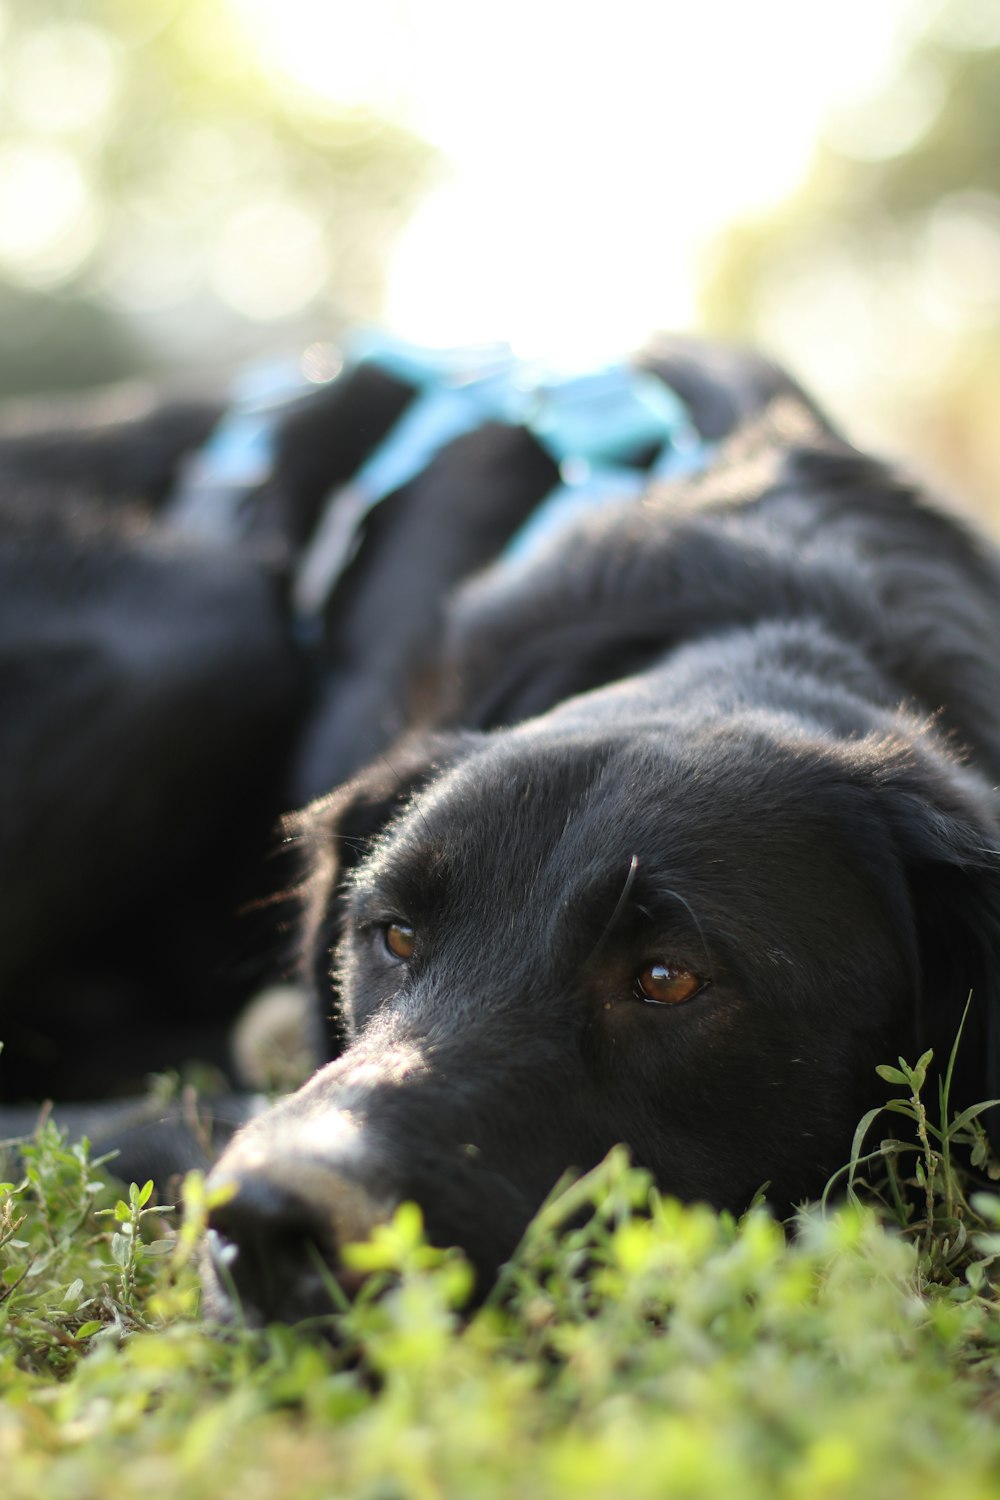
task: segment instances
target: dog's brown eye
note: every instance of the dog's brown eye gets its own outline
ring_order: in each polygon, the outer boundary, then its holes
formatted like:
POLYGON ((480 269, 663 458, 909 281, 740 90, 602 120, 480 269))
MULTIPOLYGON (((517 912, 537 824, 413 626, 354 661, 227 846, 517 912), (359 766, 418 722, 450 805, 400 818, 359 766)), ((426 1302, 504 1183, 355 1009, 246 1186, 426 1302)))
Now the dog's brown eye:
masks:
POLYGON ((384 939, 386 947, 391 955, 399 961, 406 962, 412 958, 415 946, 415 933, 413 927, 400 923, 390 923, 384 930, 384 939))
POLYGON ((692 998, 704 987, 705 982, 697 973, 663 963, 653 963, 644 968, 636 978, 636 989, 637 997, 649 1003, 667 1005, 679 1005, 692 998))

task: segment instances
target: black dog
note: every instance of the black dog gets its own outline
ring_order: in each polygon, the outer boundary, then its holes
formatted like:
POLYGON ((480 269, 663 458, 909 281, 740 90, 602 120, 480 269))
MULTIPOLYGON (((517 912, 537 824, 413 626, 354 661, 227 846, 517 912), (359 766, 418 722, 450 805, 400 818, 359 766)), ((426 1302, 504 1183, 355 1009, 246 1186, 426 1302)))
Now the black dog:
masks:
MULTIPOLYGON (((249 997, 288 970, 287 913, 271 901, 292 879, 273 851, 277 817, 347 779, 402 731, 428 664, 438 660, 444 600, 457 582, 494 559, 558 481, 557 461, 522 421, 486 419, 478 396, 466 429, 400 468, 398 433, 426 411, 428 352, 389 343, 388 354, 370 349, 329 380, 293 380, 290 398, 230 406, 196 398, 145 407, 117 396, 65 412, 38 405, 0 413, 0 1042, 0 1100, 27 1108, 0 1118, 0 1137, 17 1134, 39 1098, 86 1102, 142 1089, 145 1074, 195 1058, 226 1067, 231 1023, 249 997), (326 520, 337 520, 372 455, 382 460, 382 497, 353 528, 339 569, 313 567, 326 520), (309 581, 310 610, 292 606, 309 581)), ((704 439, 717 439, 785 381, 763 361, 671 343, 648 355, 643 365, 678 390, 704 439)), ((163 1175, 165 1157, 121 1158, 121 1170, 163 1175)), ((89 1108, 81 1117, 92 1135, 99 1117, 89 1108)), ((438 382, 448 417, 453 390, 438 382)), ((641 441, 629 461, 648 463, 641 441)), ((121 1145, 120 1113, 109 1133, 121 1145)), ((183 1165, 190 1138, 169 1166, 183 1165)))
POLYGON ((302 820, 314 862, 305 945, 316 983, 348 1043, 343 1055, 237 1136, 215 1173, 232 1194, 214 1213, 214 1247, 205 1271, 211 1308, 225 1316, 230 1276, 250 1316, 296 1318, 327 1305, 313 1247, 338 1271, 338 1247, 410 1197, 421 1203, 432 1239, 465 1247, 486 1285, 563 1169, 589 1167, 621 1141, 667 1191, 740 1211, 763 1184, 779 1210, 817 1192, 846 1157, 857 1118, 873 1099, 875 1064, 931 1048, 943 1059, 973 993, 954 1089, 965 1102, 995 1094, 1000 1077, 996 977, 1000 969, 1000 573, 988 548, 883 466, 851 449, 780 379, 756 394, 775 399, 731 440, 710 471, 582 520, 523 563, 502 561, 459 592, 451 604, 435 709, 392 750, 302 820))

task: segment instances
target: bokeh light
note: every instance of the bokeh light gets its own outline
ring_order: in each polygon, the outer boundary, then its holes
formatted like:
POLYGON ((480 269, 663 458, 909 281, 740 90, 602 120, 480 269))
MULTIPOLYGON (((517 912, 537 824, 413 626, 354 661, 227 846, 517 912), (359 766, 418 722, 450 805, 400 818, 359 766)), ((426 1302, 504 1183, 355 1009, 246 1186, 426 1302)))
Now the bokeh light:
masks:
POLYGON ((72 154, 59 145, 17 138, 0 143, 0 268, 14 278, 30 285, 45 285, 66 279, 81 265, 97 239, 97 215, 80 165, 72 154))
POLYGON ((303 311, 327 282, 328 264, 320 221, 307 205, 284 195, 259 196, 224 216, 213 255, 213 285, 219 296, 237 311, 250 318, 265 320, 284 318, 303 311))
POLYGON ((23 126, 43 134, 74 134, 102 128, 109 120, 118 81, 118 57, 108 38, 93 26, 77 22, 61 22, 40 26, 12 48, 7 70, 7 88, 13 113, 23 126))

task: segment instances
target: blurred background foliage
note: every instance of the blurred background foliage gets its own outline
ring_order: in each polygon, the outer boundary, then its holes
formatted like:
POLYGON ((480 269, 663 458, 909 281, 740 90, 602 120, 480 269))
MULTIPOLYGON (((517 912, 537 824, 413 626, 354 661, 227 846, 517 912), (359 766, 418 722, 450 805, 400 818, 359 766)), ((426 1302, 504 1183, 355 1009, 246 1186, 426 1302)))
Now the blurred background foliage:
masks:
POLYGON ((863 104, 828 119, 803 186, 769 213, 734 225, 720 236, 707 262, 700 297, 705 327, 763 342, 846 415, 857 439, 889 444, 1000 524, 1000 6, 989 0, 953 0, 924 8, 888 83, 863 104))
MULTIPOLYGON (((421 138, 406 111, 306 88, 267 63, 247 21, 247 0, 0 0, 0 396, 70 389, 144 373, 196 371, 199 384, 217 383, 234 363, 264 349, 296 347, 385 314, 387 285, 399 236, 448 170, 440 147, 421 138)), ((829 113, 797 189, 749 218, 735 202, 728 224, 691 259, 690 324, 768 346, 807 381, 860 441, 891 450, 1000 525, 1000 10, 994 0, 893 0, 904 16, 891 69, 871 95, 829 113)), ((662 222, 616 191, 615 162, 625 160, 613 137, 579 233, 598 215, 618 215, 625 245, 663 234, 662 222)), ((564 155, 573 146, 560 109, 559 67, 529 54, 539 36, 524 35, 525 78, 551 87, 552 129, 564 155)), ((369 50, 379 45, 379 25, 419 25, 437 0, 386 1, 370 12, 369 50)), ((794 69, 795 53, 781 57, 781 37, 761 34, 761 52, 794 69)), ((527 99, 517 77, 503 80, 512 113, 527 99)), ((288 26, 309 27, 309 6, 289 5, 288 26)), ((489 67, 489 40, 480 58, 456 57, 456 68, 489 67)), ((524 200, 524 238, 532 235, 532 210, 524 200)), ((697 120, 683 153, 699 150, 697 120)), ((760 74, 760 109, 767 108, 767 75, 760 74)), ((728 123, 737 150, 739 115, 728 123)), ((505 291, 492 272, 496 306, 505 291)))
POLYGON ((264 72, 235 11, 209 0, 0 0, 0 394, 70 388, 171 366, 199 367, 209 379, 242 353, 259 347, 260 324, 283 325, 283 339, 328 337, 349 322, 378 316, 387 248, 433 176, 433 152, 412 134, 362 108, 347 108, 277 86, 264 72))

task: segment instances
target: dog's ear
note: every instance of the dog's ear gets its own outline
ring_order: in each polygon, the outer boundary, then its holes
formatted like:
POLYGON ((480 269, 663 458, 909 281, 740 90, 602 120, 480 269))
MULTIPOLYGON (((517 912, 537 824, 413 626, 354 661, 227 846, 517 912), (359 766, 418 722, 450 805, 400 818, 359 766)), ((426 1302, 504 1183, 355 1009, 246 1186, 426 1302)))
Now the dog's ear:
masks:
POLYGON ((647 344, 638 357, 640 367, 654 372, 683 400, 702 438, 714 443, 724 439, 748 421, 752 421, 776 401, 789 402, 809 413, 819 430, 832 433, 831 424, 802 387, 785 369, 758 352, 747 347, 678 334, 660 334, 647 344))
MULTIPOLYGON (((957 1054, 951 1108, 1000 1097, 1000 824, 995 797, 983 780, 940 755, 907 759, 879 776, 878 794, 904 867, 915 924, 920 970, 916 1040, 918 1051, 933 1047, 937 1066, 944 1072, 968 1002, 968 1013, 957 1054)), ((1000 1155, 1000 1107, 987 1112, 983 1118, 994 1148, 1000 1155)))
POLYGON ((329 1024, 332 1057, 342 1048, 344 1040, 338 1016, 331 1016, 331 955, 339 939, 342 920, 342 895, 346 877, 363 859, 381 832, 404 809, 417 791, 481 742, 481 736, 458 732, 409 735, 336 790, 285 820, 288 838, 299 846, 304 865, 304 879, 300 888, 305 904, 299 935, 300 961, 304 976, 318 997, 329 1024))

